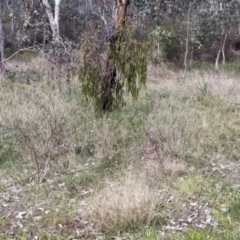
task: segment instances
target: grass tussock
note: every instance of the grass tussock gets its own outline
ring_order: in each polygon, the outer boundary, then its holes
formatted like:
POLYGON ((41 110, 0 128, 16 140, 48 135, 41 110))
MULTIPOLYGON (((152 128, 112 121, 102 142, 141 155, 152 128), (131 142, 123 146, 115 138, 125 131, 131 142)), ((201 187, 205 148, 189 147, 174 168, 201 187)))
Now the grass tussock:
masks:
POLYGON ((118 232, 123 232, 129 229, 138 229, 142 227, 147 226, 154 223, 154 221, 158 221, 160 217, 156 210, 157 205, 161 202, 161 196, 157 189, 151 188, 144 182, 146 180, 139 177, 128 176, 118 181, 112 182, 108 184, 99 192, 95 195, 91 201, 90 206, 90 218, 99 226, 102 231, 114 234, 118 232))

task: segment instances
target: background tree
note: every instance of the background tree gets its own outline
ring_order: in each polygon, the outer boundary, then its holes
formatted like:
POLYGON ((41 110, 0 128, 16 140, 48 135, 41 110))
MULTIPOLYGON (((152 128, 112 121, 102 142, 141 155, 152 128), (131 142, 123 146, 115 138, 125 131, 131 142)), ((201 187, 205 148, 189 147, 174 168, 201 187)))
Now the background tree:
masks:
POLYGON ((116 67, 114 60, 114 56, 116 56, 118 50, 119 51, 120 51, 123 31, 124 25, 125 27, 127 9, 130 3, 130 0, 117 0, 116 9, 116 18, 112 36, 109 39, 108 55, 107 57, 105 74, 102 81, 101 92, 102 92, 101 101, 101 108, 103 112, 106 112, 112 109, 113 95, 112 91, 116 83, 117 70, 116 67))
POLYGON ((54 0, 54 11, 52 11, 52 9, 50 5, 48 0, 44 0, 42 1, 46 11, 46 13, 48 17, 52 33, 52 40, 54 44, 56 44, 60 42, 59 24, 59 16, 60 6, 61 0, 54 0))
MULTIPOLYGON (((189 32, 188 41, 188 63, 196 61, 206 61, 215 62, 216 58, 219 61, 231 61, 238 58, 240 49, 239 36, 239 9, 240 5, 239 1, 233 0, 228 0, 224 1, 220 0, 213 1, 207 0, 194 0, 191 9, 190 16, 188 12, 190 1, 164 0, 132 0, 130 5, 127 8, 126 17, 136 33, 134 38, 142 43, 150 44, 149 39, 149 34, 153 33, 155 39, 151 43, 156 49, 154 56, 159 61, 163 61, 174 63, 179 67, 183 67, 186 48, 186 39, 187 33, 186 20, 186 16, 189 15, 190 23, 188 28, 189 32), (224 41, 224 47, 221 46, 224 41)), ((118 1, 106 0, 89 0, 85 1, 69 0, 62 1, 56 0, 31 1, 29 0, 2 0, 2 25, 4 34, 5 48, 5 55, 7 56, 21 48, 27 46, 38 45, 42 47, 42 52, 45 52, 46 46, 53 42, 59 42, 60 38, 68 48, 75 49, 86 44, 86 38, 92 39, 92 35, 97 39, 100 45, 100 54, 107 52, 106 48, 110 49, 110 41, 116 29, 116 8, 118 1)), ((106 75, 107 68, 102 66, 101 74, 101 78, 106 75)), ((104 63, 108 62, 105 55, 104 63)))
POLYGON ((3 73, 5 68, 4 67, 4 62, 3 64, 4 56, 4 39, 2 25, 2 3, 0 3, 0 73, 3 73))
POLYGON ((30 15, 31 13, 30 12, 31 4, 30 0, 25 0, 24 3, 24 15, 23 32, 23 46, 26 47, 29 45, 29 31, 31 15, 30 15))
POLYGON ((82 46, 81 50, 83 53, 82 61, 79 73, 79 77, 82 84, 82 90, 86 100, 94 99, 97 112, 106 113, 123 105, 124 101, 123 97, 125 93, 130 93, 134 99, 137 99, 139 92, 144 84, 145 85, 147 69, 147 54, 148 46, 137 37, 138 30, 137 26, 133 24, 131 25, 130 19, 127 19, 127 11, 130 5, 130 1, 120 1, 116 1, 114 19, 112 16, 107 25, 98 26, 97 30, 92 31, 93 35, 82 38, 82 46), (112 26, 109 27, 111 22, 113 22, 112 26))

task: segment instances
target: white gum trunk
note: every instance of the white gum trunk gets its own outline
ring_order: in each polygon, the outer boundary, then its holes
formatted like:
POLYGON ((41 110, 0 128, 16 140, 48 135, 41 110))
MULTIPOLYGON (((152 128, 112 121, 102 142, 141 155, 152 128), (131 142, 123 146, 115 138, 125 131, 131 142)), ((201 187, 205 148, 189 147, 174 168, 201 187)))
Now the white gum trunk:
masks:
POLYGON ((4 73, 4 65, 3 61, 4 56, 3 52, 4 54, 4 39, 2 27, 2 6, 0 2, 0 73, 4 73))
POLYGON ((58 43, 60 41, 59 26, 59 18, 60 6, 61 0, 55 0, 55 7, 54 14, 48 1, 49 0, 42 0, 43 4, 45 7, 46 11, 49 21, 53 36, 53 41, 54 43, 58 43))

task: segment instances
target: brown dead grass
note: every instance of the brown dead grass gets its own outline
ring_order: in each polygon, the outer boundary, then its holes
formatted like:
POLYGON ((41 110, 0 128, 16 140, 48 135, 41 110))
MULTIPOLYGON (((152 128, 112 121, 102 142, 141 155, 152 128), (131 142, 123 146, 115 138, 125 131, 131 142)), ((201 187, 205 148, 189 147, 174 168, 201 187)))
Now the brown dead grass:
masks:
POLYGON ((156 188, 150 188, 146 182, 146 179, 140 176, 134 176, 132 174, 123 177, 121 180, 109 183, 99 192, 90 200, 90 204, 91 208, 89 215, 91 220, 99 226, 101 230, 114 233, 123 231, 129 228, 137 228, 143 226, 147 226, 160 217, 156 211, 156 206, 161 203, 161 196, 156 188))
MULTIPOLYGON (((70 101, 66 93, 67 89, 65 84, 60 92, 58 86, 57 72, 52 72, 52 66, 40 58, 35 58, 29 63, 14 61, 9 62, 9 69, 15 70, 16 63, 21 71, 35 71, 43 75, 41 81, 31 85, 21 84, 7 80, 0 84, 0 94, 1 98, 0 107, 0 123, 6 123, 13 126, 19 120, 24 129, 36 125, 40 135, 32 131, 31 135, 37 145, 44 146, 44 140, 50 137, 49 118, 53 115, 65 118, 68 125, 63 129, 66 133, 64 142, 69 153, 57 155, 50 176, 55 183, 55 173, 62 169, 61 184, 68 181, 75 191, 73 195, 65 190, 67 202, 71 196, 77 206, 78 198, 86 200, 88 210, 81 208, 80 215, 93 222, 103 231, 112 234, 138 228, 152 226, 153 221, 161 221, 162 213, 156 208, 164 202, 163 192, 166 185, 160 163, 162 161, 170 183, 181 193, 181 198, 190 197, 196 193, 198 179, 194 177, 184 178, 190 174, 186 161, 186 151, 190 157, 188 164, 199 164, 203 165, 203 161, 209 162, 216 155, 214 147, 219 143, 223 145, 222 150, 219 146, 218 154, 231 159, 232 147, 227 155, 221 151, 232 145, 226 145, 230 137, 239 132, 239 124, 235 124, 238 118, 239 112, 228 113, 229 117, 221 111, 228 111, 228 105, 240 100, 240 94, 238 94, 238 80, 230 77, 223 73, 210 73, 197 70, 189 73, 185 82, 182 82, 181 75, 164 67, 149 67, 149 77, 148 90, 142 92, 139 101, 133 103, 127 98, 128 103, 121 113, 114 113, 106 118, 100 119, 95 118, 93 108, 90 103, 87 109, 73 97, 70 101), (145 129, 154 128, 153 135, 157 141, 165 145, 159 149, 162 159, 158 159, 156 152, 147 153, 143 152, 151 143, 145 129), (92 156, 76 155, 74 149, 75 144, 79 144, 86 148, 89 143, 94 145, 96 153, 92 156), (210 106, 203 106, 196 96, 205 97, 202 93, 205 83, 211 95, 219 96, 221 100, 213 98, 210 106), (36 98, 49 109, 48 117, 44 117, 42 112, 35 104, 36 98), (178 187, 179 177, 183 178, 183 183, 178 187), (60 166, 61 162, 66 162, 68 167, 60 166), (69 129, 73 129, 72 135, 68 137, 69 129), (75 173, 66 180, 68 173, 75 173), (227 129, 233 129, 232 133, 227 129), (24 96, 20 93, 24 91, 24 96), (51 81, 51 85, 47 84, 51 81), (80 191, 84 190, 84 194, 80 191)), ((64 144, 52 149, 52 153, 58 152, 64 144)), ((50 196, 51 207, 55 208, 55 200, 50 196)), ((19 179, 23 173, 14 173, 19 179)), ((58 194, 62 196, 63 192, 60 188, 58 194)), ((32 166, 26 165, 27 170, 32 166)), ((61 82, 65 81, 62 75, 61 82)))
POLYGON ((204 85, 207 85, 208 89, 214 94, 221 97, 221 99, 236 103, 240 102, 240 93, 239 83, 236 77, 233 76, 227 72, 221 71, 217 72, 213 71, 208 71, 200 69, 193 70, 187 73, 186 81, 183 81, 182 76, 183 74, 181 70, 177 70, 175 71, 170 69, 165 65, 163 64, 159 66, 148 66, 148 75, 149 83, 148 87, 153 89, 163 91, 161 90, 167 91, 176 92, 176 94, 182 93, 182 95, 193 95, 197 93, 204 85))

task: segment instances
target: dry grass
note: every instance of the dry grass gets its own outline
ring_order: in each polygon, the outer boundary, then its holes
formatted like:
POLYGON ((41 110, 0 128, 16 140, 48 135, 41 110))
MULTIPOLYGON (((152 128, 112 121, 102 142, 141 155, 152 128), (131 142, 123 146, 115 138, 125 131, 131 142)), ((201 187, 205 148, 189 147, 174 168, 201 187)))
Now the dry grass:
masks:
POLYGON ((147 227, 155 221, 159 220, 159 213, 156 212, 156 208, 158 204, 161 204, 161 196, 156 188, 150 188, 143 177, 139 176, 128 175, 117 181, 109 183, 99 192, 90 200, 90 216, 91 220, 99 226, 101 230, 106 232, 111 233, 123 232, 129 229, 135 229, 139 228, 143 226, 147 227))
MULTIPOLYGON (((239 100, 239 80, 223 72, 192 70, 183 84, 180 74, 161 66, 161 68, 149 67, 149 82, 146 90, 141 93, 138 103, 127 97, 127 105, 120 111, 116 111, 103 118, 96 118, 92 104, 82 102, 80 84, 74 79, 68 86, 65 82, 65 74, 62 75, 47 62, 40 58, 33 58, 31 62, 17 61, 8 62, 8 68, 15 72, 16 64, 19 72, 33 72, 28 76, 31 82, 26 82, 26 76, 21 75, 13 80, 6 78, 0 82, 0 124, 6 128, 0 128, 0 161, 13 162, 14 168, 8 168, 8 174, 0 172, 1 179, 10 179, 10 184, 21 185, 22 193, 14 192, 14 197, 36 210, 37 218, 40 213, 35 206, 43 204, 48 209, 62 208, 63 214, 43 215, 48 223, 54 218, 54 226, 45 230, 52 236, 61 236, 59 224, 75 234, 79 219, 85 219, 88 227, 96 225, 95 231, 109 238, 115 233, 137 231, 142 238, 152 240, 157 238, 147 238, 139 228, 156 228, 155 235, 162 229, 162 217, 165 223, 171 225, 171 219, 188 219, 189 209, 183 209, 183 203, 187 204, 197 198, 204 203, 211 201, 213 209, 217 197, 219 203, 225 199, 222 192, 218 191, 217 184, 227 185, 224 179, 231 174, 231 169, 217 181, 211 163, 221 162, 223 164, 239 160, 240 156, 240 112, 237 104, 239 100), (47 160, 51 159, 51 167, 42 184, 43 188, 36 190, 35 181, 29 182, 29 177, 32 173, 33 160, 36 153, 42 161, 47 154, 47 160), (20 152, 27 161, 14 162, 15 152, 20 152), (27 136, 35 147, 12 134, 15 130, 18 136, 27 136), (168 188, 163 174, 160 162, 164 167, 168 181, 168 188), (32 73, 41 77, 36 81, 30 79, 32 73), (74 208, 79 216, 71 217, 74 208), (180 213, 187 216, 179 217, 180 213), (48 203, 43 202, 48 198, 48 203)), ((14 220, 14 210, 23 211, 17 201, 15 205, 11 207, 14 220)), ((96 238, 90 233, 84 233, 86 239, 96 238)), ((8 191, 8 185, 0 188, 0 192, 8 191)), ((29 222, 25 221, 23 225, 30 231, 29 222)), ((8 212, 0 210, 1 214, 7 218, 8 212)), ((219 174, 226 169, 220 167, 219 174)), ((224 189, 224 194, 230 193, 224 189)), ((38 233, 39 229, 32 228, 38 233)))
POLYGON ((71 147, 72 143, 69 136, 73 130, 69 123, 71 123, 70 116, 73 109, 62 97, 58 92, 53 95, 50 95, 38 90, 29 89, 28 91, 16 91, 15 95, 11 96, 3 94, 4 99, 0 102, 5 104, 4 106, 0 104, 1 112, 0 122, 2 127, 13 133, 19 139, 20 145, 16 146, 16 150, 20 152, 27 161, 29 161, 35 169, 37 173, 39 183, 41 183, 52 166, 52 161, 56 156, 60 155, 70 147, 71 147))

